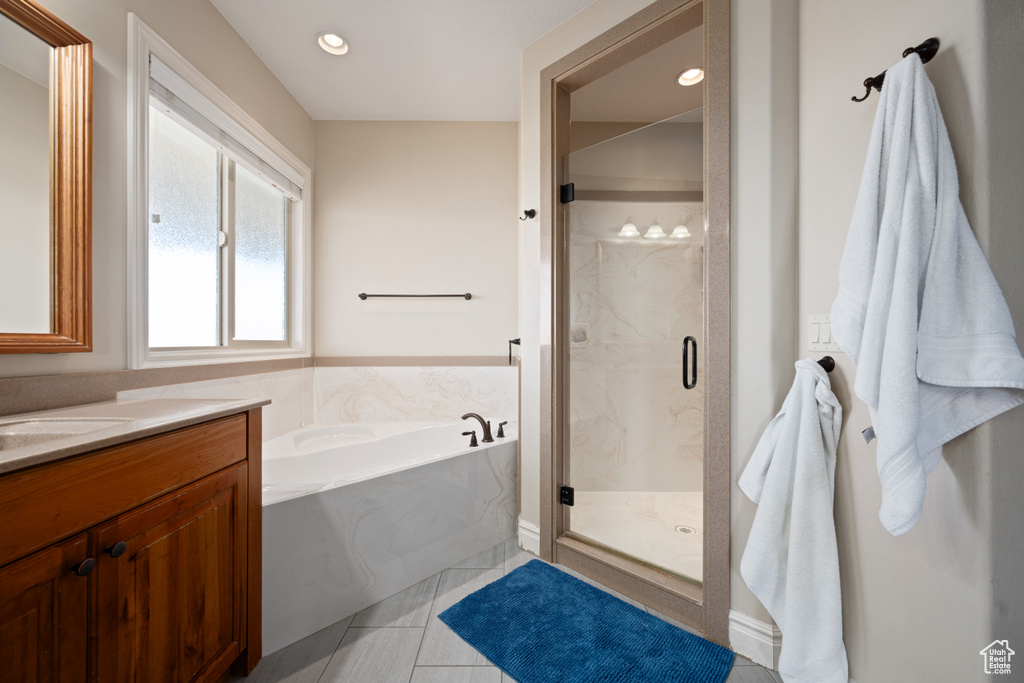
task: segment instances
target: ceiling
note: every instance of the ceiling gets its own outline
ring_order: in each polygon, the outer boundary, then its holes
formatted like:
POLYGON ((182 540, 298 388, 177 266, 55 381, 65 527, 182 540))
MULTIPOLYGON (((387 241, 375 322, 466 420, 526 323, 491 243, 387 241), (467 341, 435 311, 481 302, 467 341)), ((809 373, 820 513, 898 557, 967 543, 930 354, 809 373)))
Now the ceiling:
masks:
POLYGON ((614 122, 638 122, 647 123, 661 121, 702 106, 703 102, 703 84, 683 87, 676 82, 676 76, 690 66, 703 66, 703 26, 698 27, 571 93, 571 116, 573 121, 614 122))
POLYGON ((441 120, 514 121, 518 119, 521 51, 595 0, 290 0, 210 0, 219 11, 313 118, 319 120, 441 120), (325 31, 338 32, 352 47, 344 56, 329 55, 317 46, 316 35, 325 31))

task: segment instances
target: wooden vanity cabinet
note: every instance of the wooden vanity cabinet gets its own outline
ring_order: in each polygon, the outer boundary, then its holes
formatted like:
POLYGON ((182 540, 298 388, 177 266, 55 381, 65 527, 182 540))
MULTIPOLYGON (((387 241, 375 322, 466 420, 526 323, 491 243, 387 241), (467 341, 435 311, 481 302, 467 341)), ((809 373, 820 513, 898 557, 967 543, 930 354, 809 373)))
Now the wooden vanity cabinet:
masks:
POLYGON ((173 494, 122 516, 95 531, 95 548, 116 548, 124 542, 126 550, 116 558, 106 551, 99 554, 97 570, 97 634, 95 638, 97 680, 102 682, 139 681, 182 681, 205 680, 208 672, 222 673, 242 650, 245 632, 243 601, 245 581, 244 528, 246 465, 242 464, 208 477, 173 494))
POLYGON ((249 673, 260 659, 260 508, 260 472, 260 410, 254 410, 0 478, 0 682, 193 683, 223 680, 232 664, 234 673, 249 673), (48 492, 45 505, 33 504, 41 491, 48 492), (52 543, 37 539, 41 529, 52 543))
POLYGON ((87 600, 89 583, 88 576, 80 576, 69 568, 79 566, 88 558, 86 534, 82 534, 0 569, 0 683, 19 683, 39 681, 67 682, 84 680, 87 658, 87 600))

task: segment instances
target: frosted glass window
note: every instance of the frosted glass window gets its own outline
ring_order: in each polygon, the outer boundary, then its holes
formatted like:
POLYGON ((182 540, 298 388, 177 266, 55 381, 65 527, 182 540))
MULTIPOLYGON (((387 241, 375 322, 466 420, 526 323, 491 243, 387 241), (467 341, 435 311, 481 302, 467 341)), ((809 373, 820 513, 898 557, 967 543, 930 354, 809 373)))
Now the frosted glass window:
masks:
POLYGON ((219 236, 220 226, 220 162, 218 150, 152 105, 149 112, 149 196, 148 269, 149 347, 208 347, 220 344, 220 274, 219 236))
POLYGON ((239 165, 236 165, 235 192, 234 266, 235 270, 234 338, 240 340, 284 341, 286 336, 287 199, 282 192, 239 165))

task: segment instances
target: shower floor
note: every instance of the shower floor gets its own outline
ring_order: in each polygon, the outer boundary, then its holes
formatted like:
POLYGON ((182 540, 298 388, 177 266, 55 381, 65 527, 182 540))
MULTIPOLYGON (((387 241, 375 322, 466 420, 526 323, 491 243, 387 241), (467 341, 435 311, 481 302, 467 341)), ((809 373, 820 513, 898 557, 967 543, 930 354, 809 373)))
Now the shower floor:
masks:
POLYGON ((703 492, 617 492, 576 490, 574 505, 570 510, 570 530, 573 535, 582 537, 655 566, 697 581, 702 581, 703 519, 703 492), (675 528, 680 525, 692 528, 694 533, 682 533, 675 528))

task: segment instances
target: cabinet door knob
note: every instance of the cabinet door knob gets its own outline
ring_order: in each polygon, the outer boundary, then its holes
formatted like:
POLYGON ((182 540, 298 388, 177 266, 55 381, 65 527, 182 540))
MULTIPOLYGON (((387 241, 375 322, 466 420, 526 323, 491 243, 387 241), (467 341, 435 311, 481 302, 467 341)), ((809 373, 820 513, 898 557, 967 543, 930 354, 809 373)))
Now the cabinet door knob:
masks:
POLYGON ((118 542, 112 546, 105 548, 105 552, 107 552, 111 557, 116 558, 121 556, 125 552, 127 548, 127 544, 122 541, 118 542))
POLYGON ((92 558, 88 558, 78 564, 73 566, 72 570, 76 575, 84 577, 91 573, 95 566, 95 560, 92 558))

